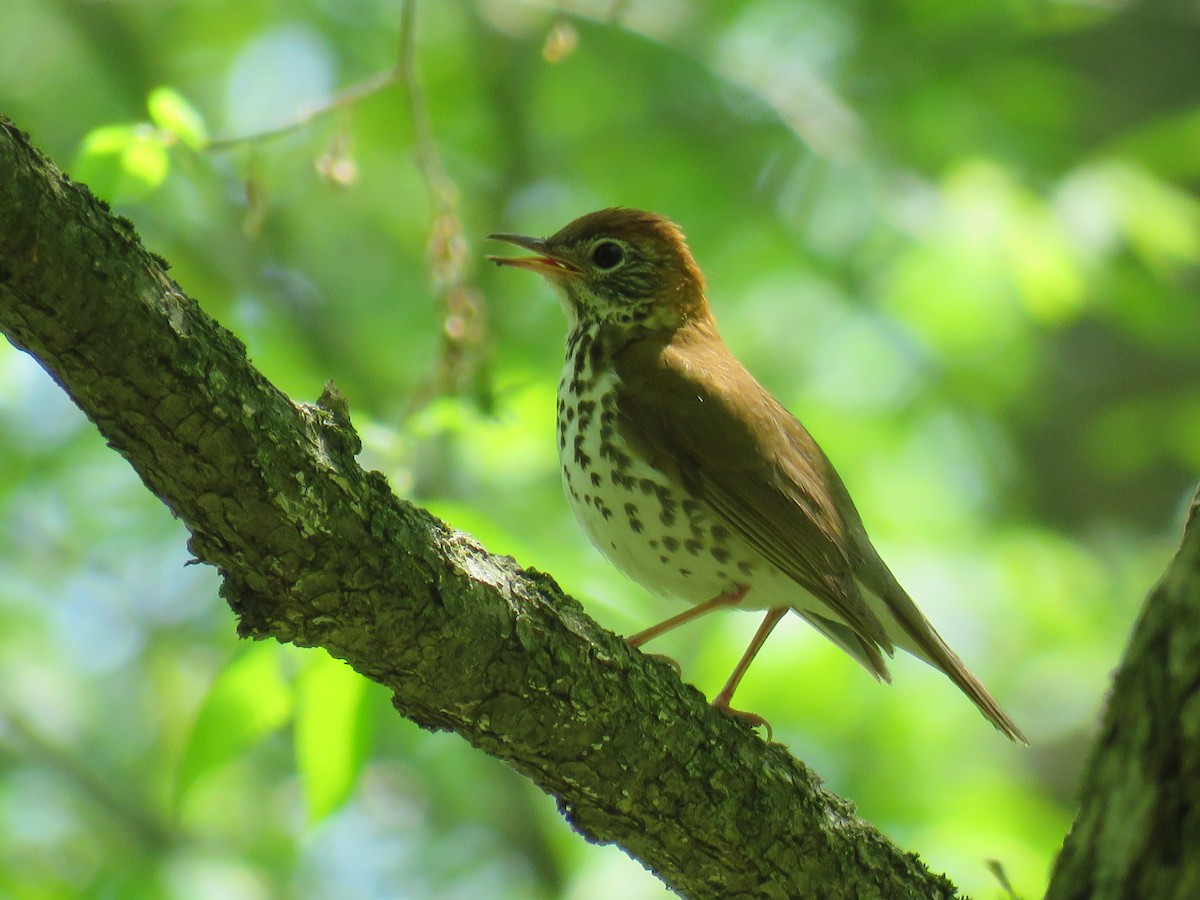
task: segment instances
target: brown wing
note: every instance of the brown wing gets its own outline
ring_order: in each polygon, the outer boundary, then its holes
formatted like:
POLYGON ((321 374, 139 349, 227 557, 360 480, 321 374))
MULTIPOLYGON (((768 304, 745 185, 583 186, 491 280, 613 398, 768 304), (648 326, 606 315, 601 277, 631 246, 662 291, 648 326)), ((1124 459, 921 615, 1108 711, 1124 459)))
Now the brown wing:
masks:
POLYGON ((797 609, 798 613, 882 680, 891 681, 880 650, 891 654, 895 642, 947 674, 997 728, 1017 742, 1027 743, 1019 729, 930 624, 874 550, 839 475, 802 425, 763 389, 722 344, 710 322, 678 332, 670 344, 650 338, 628 344, 614 359, 622 383, 619 428, 656 468, 692 492, 757 551, 825 605, 825 610, 797 609), (893 635, 863 598, 863 586, 884 606, 893 635))
MULTIPOLYGON (((619 426, 624 437, 642 452, 655 468, 685 487, 759 553, 826 606, 825 617, 844 623, 870 646, 891 653, 893 648, 883 625, 862 598, 848 551, 848 527, 833 499, 843 489, 831 465, 803 426, 762 388, 721 343, 714 329, 695 325, 677 333, 668 345, 649 337, 626 345, 614 359, 622 385, 619 426)), ((882 677, 887 673, 876 650, 872 667, 882 677)))

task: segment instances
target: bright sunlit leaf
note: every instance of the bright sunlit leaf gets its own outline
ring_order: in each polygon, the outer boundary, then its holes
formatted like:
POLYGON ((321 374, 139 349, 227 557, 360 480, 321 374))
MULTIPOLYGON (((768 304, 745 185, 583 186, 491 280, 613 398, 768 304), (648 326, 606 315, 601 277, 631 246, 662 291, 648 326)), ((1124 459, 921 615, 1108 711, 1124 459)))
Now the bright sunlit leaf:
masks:
POLYGON ((1181 264, 1193 264, 1200 259, 1200 205, 1185 191, 1162 182, 1149 173, 1134 166, 1112 166, 1112 189, 1118 201, 1127 238, 1134 249, 1148 264, 1166 272, 1181 264))
POLYGON ((109 125, 93 129, 83 139, 71 168, 71 174, 74 179, 87 184, 93 193, 110 201, 117 201, 125 176, 121 156, 133 140, 137 125, 109 125))
POLYGON ((279 647, 273 644, 261 643, 254 645, 232 661, 216 678, 202 704, 182 756, 176 776, 176 803, 185 799, 188 792, 203 776, 228 763, 284 724, 292 712, 292 690, 281 672, 279 647))
POLYGON ((147 130, 136 134, 134 138, 123 150, 121 156, 121 163, 124 170, 149 190, 159 186, 166 177, 169 169, 169 159, 162 135, 147 130))
POLYGON ((302 780, 309 822, 317 822, 336 810, 346 801, 358 780, 363 766, 369 722, 364 715, 366 680, 343 662, 319 650, 311 653, 297 684, 295 724, 295 747, 297 768, 302 780))
POLYGON ((80 150, 81 156, 86 157, 121 153, 134 139, 139 127, 135 125, 108 125, 92 129, 83 139, 80 150))
POLYGON ((147 104, 152 122, 160 129, 173 135, 192 149, 200 150, 208 143, 208 131, 202 114, 181 94, 171 87, 161 86, 149 93, 147 104))
POLYGON ((161 184, 170 169, 164 134, 145 124, 103 126, 92 130, 83 139, 71 173, 75 179, 88 184, 92 192, 112 202, 122 202, 139 199, 161 184))

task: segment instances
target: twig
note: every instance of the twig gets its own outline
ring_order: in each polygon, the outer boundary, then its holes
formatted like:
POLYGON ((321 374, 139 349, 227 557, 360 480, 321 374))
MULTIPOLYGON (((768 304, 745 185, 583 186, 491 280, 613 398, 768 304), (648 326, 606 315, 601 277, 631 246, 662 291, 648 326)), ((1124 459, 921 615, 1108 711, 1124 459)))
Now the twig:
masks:
POLYGON ((398 53, 395 65, 331 96, 328 100, 300 111, 292 120, 261 132, 212 140, 205 149, 216 152, 281 137, 306 127, 328 113, 349 108, 365 98, 398 84, 403 86, 413 129, 415 162, 430 199, 433 215, 428 250, 433 286, 438 299, 442 323, 439 356, 431 390, 421 391, 414 405, 419 407, 430 395, 470 392, 485 409, 491 406, 486 376, 485 319, 481 296, 470 280, 469 244, 464 236, 459 213, 457 185, 447 175, 436 148, 431 121, 417 74, 416 59, 416 0, 409 0, 402 6, 398 53))
POLYGON ((381 72, 348 87, 323 102, 299 111, 294 119, 276 127, 252 134, 215 139, 209 142, 205 149, 214 152, 224 151, 244 144, 254 143, 277 138, 309 126, 317 119, 333 111, 350 107, 365 98, 397 84, 403 77, 399 61, 391 69, 381 72))
POLYGON ((409 0, 402 9, 399 58, 396 69, 407 99, 414 137, 414 150, 416 165, 427 190, 433 214, 428 250, 433 287, 437 295, 442 324, 440 350, 432 388, 419 394, 413 406, 419 407, 430 395, 470 393, 484 409, 491 407, 490 391, 486 377, 485 316, 481 295, 470 280, 469 243, 463 234, 457 186, 448 176, 437 152, 432 126, 416 67, 416 1, 409 0))

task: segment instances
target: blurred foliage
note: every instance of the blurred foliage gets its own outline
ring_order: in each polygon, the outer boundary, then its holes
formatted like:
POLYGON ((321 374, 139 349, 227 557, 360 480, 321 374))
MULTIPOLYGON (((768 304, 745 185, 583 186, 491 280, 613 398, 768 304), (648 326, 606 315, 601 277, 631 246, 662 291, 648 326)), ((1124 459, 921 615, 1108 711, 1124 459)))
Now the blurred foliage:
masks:
MULTIPOLYGON (((394 488, 523 563, 550 571, 606 625, 628 634, 666 612, 586 547, 559 494, 552 421, 564 323, 537 279, 475 266, 490 230, 547 233, 589 209, 618 204, 653 208, 681 222, 704 269, 727 342, 802 417, 840 467, 884 556, 941 629, 1030 735, 1032 749, 1010 748, 939 675, 902 659, 887 690, 798 624, 780 628, 738 695, 866 817, 978 898, 1005 896, 985 860, 997 859, 1021 896, 1037 896, 1063 835, 1100 702, 1142 597, 1166 563, 1200 463, 1200 202, 1200 19, 1193 4, 1025 2, 822 4, 789 0, 423 3, 415 28, 414 85, 397 85, 315 115, 341 89, 394 69, 402 6, 395 0, 269 4, 7 0, 0 105, 37 143, 131 219, 187 291, 247 342, 256 364, 297 400, 313 400, 329 377, 348 395, 369 465, 387 472, 394 488)), ((586 846, 528 783, 451 735, 425 733, 393 714, 385 694, 315 651, 238 644, 213 571, 186 565, 185 533, 29 358, 4 348, 0 364, 0 894, 17 897, 653 897, 663 889, 615 849, 586 846)), ((690 682, 714 692, 754 629, 753 617, 728 614, 662 639, 690 682)))

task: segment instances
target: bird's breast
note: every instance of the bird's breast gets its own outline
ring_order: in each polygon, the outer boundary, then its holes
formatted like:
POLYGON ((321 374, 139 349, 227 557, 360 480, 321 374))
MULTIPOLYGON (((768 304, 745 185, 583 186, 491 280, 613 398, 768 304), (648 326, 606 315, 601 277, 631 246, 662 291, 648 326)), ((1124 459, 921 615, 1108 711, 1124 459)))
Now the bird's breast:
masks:
MULTIPOLYGON (((643 458, 621 433, 620 405, 623 387, 611 364, 611 353, 596 332, 572 332, 558 390, 557 409, 557 440, 564 489, 575 515, 591 542, 625 574, 652 591, 698 604, 764 574, 762 561, 700 502, 643 458)), ((766 605, 767 597, 751 593, 749 606, 766 605)))

